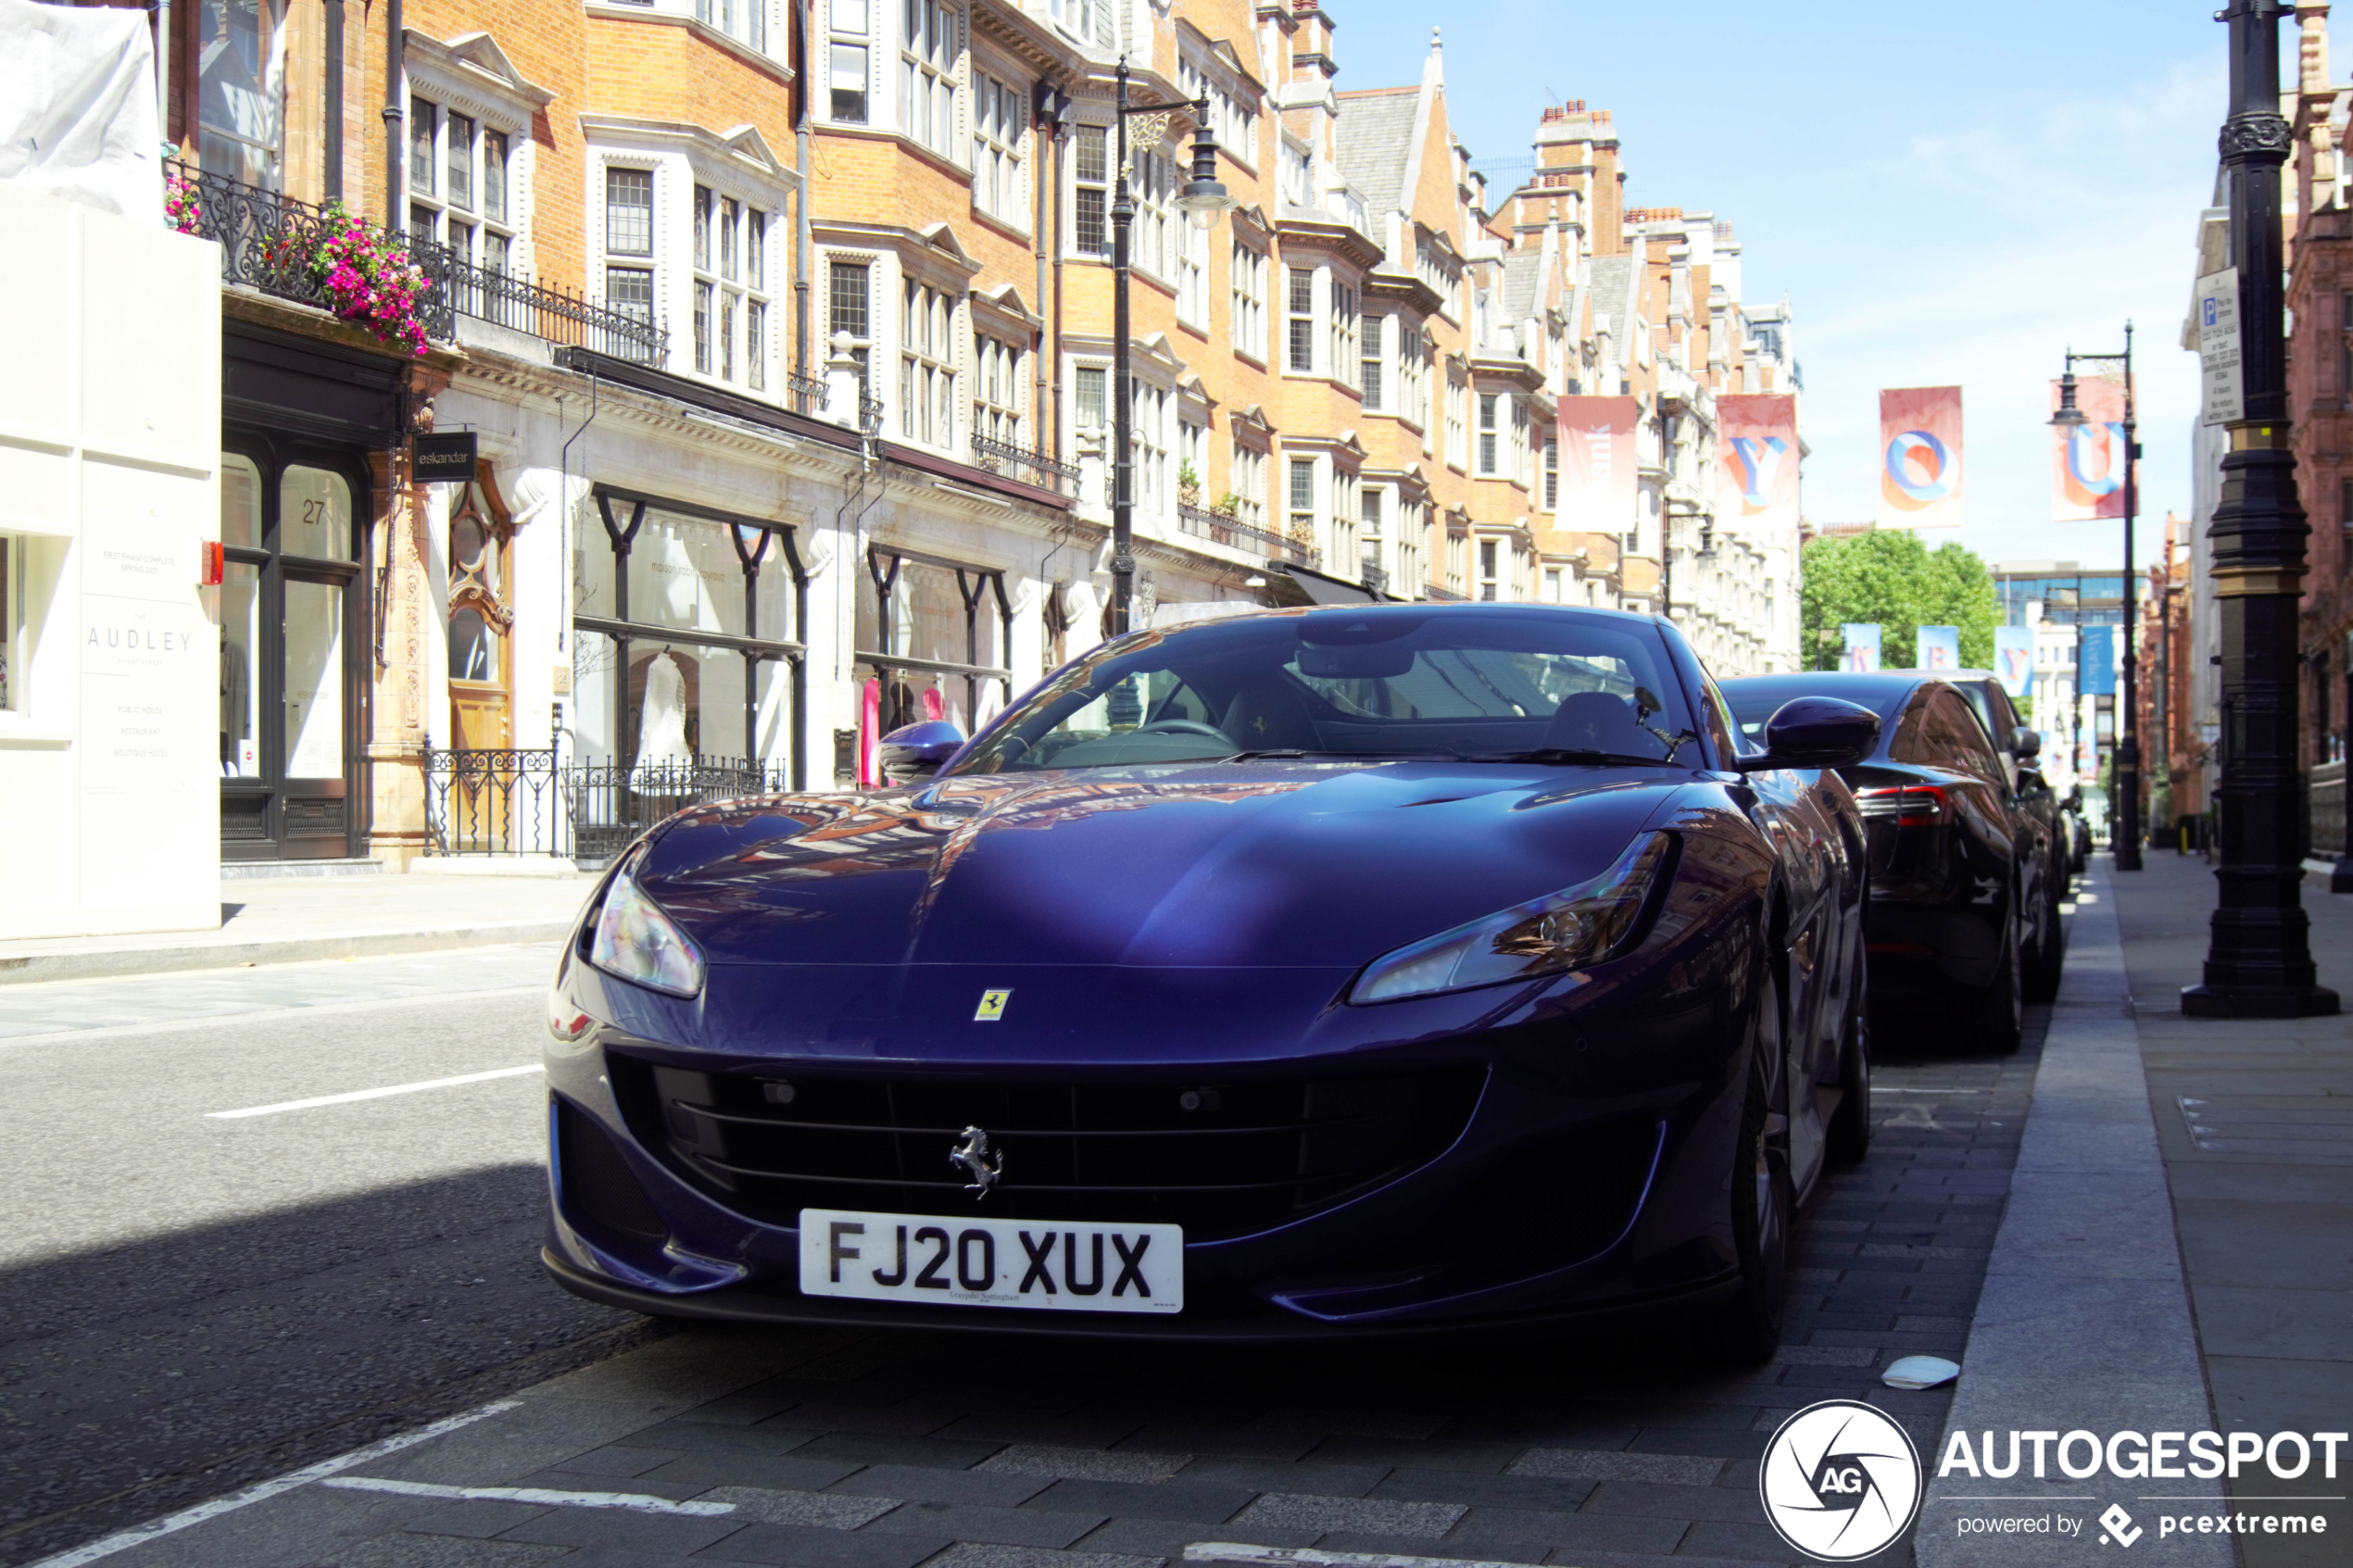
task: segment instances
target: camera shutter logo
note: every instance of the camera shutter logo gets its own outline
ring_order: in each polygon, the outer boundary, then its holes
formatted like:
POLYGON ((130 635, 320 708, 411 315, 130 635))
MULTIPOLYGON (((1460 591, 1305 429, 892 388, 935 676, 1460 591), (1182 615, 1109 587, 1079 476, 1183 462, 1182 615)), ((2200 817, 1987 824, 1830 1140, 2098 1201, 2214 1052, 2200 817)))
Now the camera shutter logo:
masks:
POLYGON ((1773 1435, 1760 1466, 1759 1487, 1768 1520, 1789 1546, 1818 1561, 1842 1562, 1869 1558, 1900 1538, 1911 1525, 1921 1499, 1925 1477, 1917 1450, 1902 1426, 1877 1408, 1846 1399, 1814 1404, 1789 1418, 1773 1435))

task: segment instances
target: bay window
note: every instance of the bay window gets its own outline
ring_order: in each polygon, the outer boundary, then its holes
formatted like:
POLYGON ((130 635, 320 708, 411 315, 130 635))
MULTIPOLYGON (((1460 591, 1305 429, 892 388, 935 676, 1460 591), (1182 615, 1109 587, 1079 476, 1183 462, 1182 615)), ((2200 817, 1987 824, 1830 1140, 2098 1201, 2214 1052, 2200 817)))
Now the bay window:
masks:
POLYGON ((953 446, 955 401, 955 337, 957 301, 949 293, 909 279, 904 284, 901 337, 900 427, 903 438, 940 447, 953 446))
POLYGON ((956 45, 954 12, 937 0, 903 0, 900 86, 900 130, 910 138, 943 155, 952 155, 956 120, 954 102, 956 45))

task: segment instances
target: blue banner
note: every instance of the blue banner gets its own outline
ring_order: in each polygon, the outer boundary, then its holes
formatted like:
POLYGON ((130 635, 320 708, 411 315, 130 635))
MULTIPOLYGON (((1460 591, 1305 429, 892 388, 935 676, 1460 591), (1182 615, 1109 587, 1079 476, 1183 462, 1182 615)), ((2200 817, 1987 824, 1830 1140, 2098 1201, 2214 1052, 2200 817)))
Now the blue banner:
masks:
POLYGON ((1842 670, 1856 672, 1876 672, 1881 669, 1881 628, 1878 623, 1842 623, 1843 639, 1842 670))
POLYGON ((2103 625, 2082 626, 2079 633, 2079 691, 2082 696, 2113 695, 2117 689, 2117 658, 2114 628, 2103 625))

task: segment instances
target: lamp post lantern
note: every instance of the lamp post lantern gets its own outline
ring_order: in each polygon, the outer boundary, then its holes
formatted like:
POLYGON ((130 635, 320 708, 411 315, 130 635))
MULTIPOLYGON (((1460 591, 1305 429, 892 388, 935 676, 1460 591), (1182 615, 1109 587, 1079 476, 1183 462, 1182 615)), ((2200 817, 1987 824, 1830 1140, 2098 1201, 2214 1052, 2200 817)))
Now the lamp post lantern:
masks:
POLYGON ((1133 478, 1130 311, 1130 239, 1135 214, 1129 161, 1128 119, 1142 115, 1156 128, 1147 144, 1156 145, 1171 119, 1189 106, 1196 124, 1189 177, 1175 199, 1193 225, 1207 231, 1233 201, 1216 176, 1216 147, 1209 118, 1209 99, 1133 107, 1128 101, 1129 68, 1124 56, 1116 67, 1116 129, 1114 199, 1111 210, 1114 278, 1113 473, 1112 636, 1131 631, 1135 565, 1132 542, 1133 478))
POLYGON ((2220 860, 2203 983, 2182 992, 2185 1015, 2216 1018, 2297 1017, 2337 1012, 2337 994, 2319 985, 2299 892, 2303 874, 2297 740, 2298 602, 2309 526, 2297 495, 2286 396, 2280 173, 2293 139, 2279 108, 2278 21, 2290 8, 2279 0, 2232 0, 2218 18, 2229 26, 2230 111, 2219 137, 2221 159, 2230 175, 2229 258, 2238 276, 2244 417, 2229 423, 2220 502, 2208 527, 2221 650, 2222 760, 2216 793, 2220 860))

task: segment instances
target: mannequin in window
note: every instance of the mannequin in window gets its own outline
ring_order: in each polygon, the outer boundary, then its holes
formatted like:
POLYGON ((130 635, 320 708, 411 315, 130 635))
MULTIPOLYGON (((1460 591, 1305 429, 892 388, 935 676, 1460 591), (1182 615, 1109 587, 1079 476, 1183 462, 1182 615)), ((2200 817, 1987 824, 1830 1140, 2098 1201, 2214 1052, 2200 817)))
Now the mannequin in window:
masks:
POLYGON ((636 767, 641 774, 648 770, 686 769, 695 759, 686 738, 686 679, 674 657, 666 651, 655 655, 645 667, 636 767))

